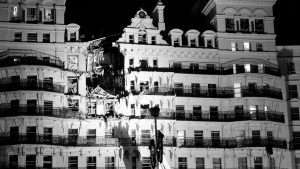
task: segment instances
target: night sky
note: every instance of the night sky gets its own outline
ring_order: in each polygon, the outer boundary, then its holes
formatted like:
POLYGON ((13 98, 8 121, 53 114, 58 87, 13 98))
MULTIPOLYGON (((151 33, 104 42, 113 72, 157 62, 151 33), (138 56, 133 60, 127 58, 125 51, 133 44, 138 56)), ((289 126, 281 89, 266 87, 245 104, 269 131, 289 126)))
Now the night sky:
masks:
MULTIPOLYGON (((97 38, 103 37, 124 32, 123 28, 130 24, 130 19, 133 18, 137 11, 142 7, 150 16, 158 0, 104 0, 106 1, 98 0, 88 0, 84 1, 80 0, 67 0, 66 5, 65 24, 74 23, 81 25, 80 34, 85 34, 87 38, 93 35, 97 38), (98 3, 94 2, 98 1, 98 3)), ((275 23, 275 31, 277 35, 277 45, 300 45, 300 6, 298 0, 278 0, 274 7, 275 23)), ((167 31, 174 28, 178 28, 186 31, 189 29, 196 29, 202 32, 211 28, 207 19, 202 15, 196 15, 192 12, 192 8, 197 0, 162 0, 165 6, 165 22, 167 31)))

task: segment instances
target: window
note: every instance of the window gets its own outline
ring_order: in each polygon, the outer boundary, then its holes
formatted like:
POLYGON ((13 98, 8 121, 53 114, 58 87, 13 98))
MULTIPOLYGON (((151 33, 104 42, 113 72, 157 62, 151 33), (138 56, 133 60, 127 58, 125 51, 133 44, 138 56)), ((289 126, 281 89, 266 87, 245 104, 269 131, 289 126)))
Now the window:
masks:
POLYGON ((216 84, 208 84, 208 93, 210 97, 215 97, 217 94, 217 89, 216 84))
POLYGON ((258 108, 257 107, 259 106, 255 105, 251 105, 249 106, 250 112, 250 116, 252 120, 253 120, 257 119, 257 112, 258 108))
POLYGON ((179 157, 178 160, 178 165, 179 169, 187 169, 188 168, 187 165, 187 158, 185 157, 179 157))
POLYGON ((134 43, 134 36, 133 35, 129 35, 129 43, 134 43))
POLYGON ((273 132, 271 131, 267 131, 267 140, 273 140, 273 132))
POLYGON ((215 71, 215 64, 209 64, 205 65, 207 66, 207 71, 211 73, 215 71))
POLYGON ((300 158, 295 158, 296 169, 300 169, 300 158))
POLYGON ((212 42, 211 38, 210 40, 209 38, 207 41, 207 48, 212 48, 213 47, 212 42))
POLYGON ((153 67, 158 67, 158 61, 159 60, 155 59, 153 61, 153 67))
POLYGON ((238 169, 247 169, 247 157, 238 157, 238 169))
POLYGON ((252 144, 255 145, 260 146, 261 142, 260 141, 260 130, 253 130, 252 133, 252 144))
POLYGON ((195 141, 194 139, 195 143, 195 146, 202 146, 203 144, 203 130, 194 130, 194 137, 195 141))
POLYGON ((234 19, 232 18, 226 18, 225 21, 226 26, 226 30, 227 32, 231 32, 235 31, 234 24, 234 19))
POLYGON ((250 64, 244 64, 245 68, 245 72, 248 73, 251 71, 251 67, 250 64))
POLYGON ((256 50, 259 51, 263 51, 263 48, 262 43, 256 43, 256 50))
POLYGON ((151 37, 151 42, 152 44, 156 44, 156 37, 154 36, 151 37))
POLYGON ((197 158, 195 159, 196 163, 196 169, 205 169, 205 167, 204 158, 197 158))
POLYGON ((44 33, 43 36, 43 42, 45 43, 49 43, 50 41, 50 33, 44 33))
POLYGON ((37 9, 35 8, 27 8, 27 21, 30 21, 28 22, 33 21, 37 21, 37 9))
POLYGON ((17 169, 18 167, 18 155, 10 155, 9 158, 9 168, 12 169, 17 169))
POLYGON ((264 24, 263 19, 255 19, 255 32, 258 33, 264 33, 264 24))
POLYGON ((54 9, 45 8, 45 15, 44 16, 45 22, 49 22, 53 21, 54 17, 54 9))
POLYGON ((130 81, 130 88, 131 92, 133 90, 135 90, 135 86, 134 81, 130 81))
POLYGON ((135 104, 131 104, 131 116, 135 116, 135 104))
POLYGON ((236 51, 237 49, 237 43, 235 42, 231 42, 231 49, 232 51, 236 51))
POLYGON ((201 106, 193 106, 193 118, 196 119, 201 119, 202 117, 202 110, 201 106))
POLYGON ((45 100, 44 103, 44 114, 47 115, 52 115, 53 113, 53 101, 49 101, 45 100))
POLYGON ((34 126, 30 126, 26 128, 26 132, 27 140, 25 140, 29 143, 35 143, 36 141, 37 136, 36 133, 36 127, 34 126))
POLYGON ((254 169, 263 169, 263 166, 262 157, 254 157, 254 169))
POLYGON ((295 67, 294 62, 288 62, 287 65, 287 73, 290 74, 295 74, 296 72, 295 71, 295 67))
POLYGON ((16 6, 13 6, 11 9, 11 21, 20 21, 20 7, 16 6))
POLYGON ((249 51, 250 49, 250 43, 249 42, 245 42, 243 43, 244 47, 243 45, 245 51, 249 51))
POLYGON ((241 97, 242 96, 241 89, 241 83, 234 83, 234 96, 237 97, 241 97))
POLYGON ((300 132, 293 132, 293 139, 294 147, 295 149, 299 149, 300 147, 300 132))
POLYGON ((198 95, 199 93, 200 95, 200 84, 198 83, 192 83, 191 86, 192 90, 192 94, 198 95))
POLYGON ((138 37, 138 42, 142 44, 146 44, 146 34, 139 34, 138 37))
POLYGON ((52 156, 47 156, 49 155, 43 157, 43 168, 46 169, 51 169, 52 167, 52 156))
POLYGON ((114 157, 105 157, 105 169, 114 169, 114 157))
POLYGON ((17 42, 21 42, 22 40, 22 33, 20 32, 15 32, 14 37, 14 41, 17 42))
POLYGON ((87 133, 87 140, 88 144, 95 144, 96 140, 96 129, 89 129, 87 133))
POLYGON ((87 159, 87 169, 96 169, 96 156, 88 156, 87 159))
POLYGON ((249 32, 249 19, 240 19, 241 28, 241 32, 245 32, 245 33, 249 32))
POLYGON ((76 32, 72 33, 70 33, 70 42, 76 42, 76 32))
POLYGON ((141 140, 142 144, 144 144, 148 145, 149 142, 151 137, 150 134, 150 130, 141 130, 141 140))
POLYGON ((214 147, 219 147, 220 143, 220 131, 211 131, 211 135, 212 145, 214 147))
POLYGON ((143 68, 147 68, 148 66, 148 60, 146 59, 141 59, 140 62, 140 67, 143 68))
POLYGON ((68 99, 68 108, 74 112, 77 112, 79 109, 79 99, 68 99))
POLYGON ((150 157, 142 157, 142 169, 152 169, 151 164, 151 162, 150 157))
MULTIPOLYGON (((44 81, 42 82, 44 82, 44 86, 46 90, 48 90, 52 91, 53 89, 53 77, 44 77, 44 81)), ((46 62, 50 63, 48 62, 50 62, 50 58, 48 57, 43 57, 43 61, 46 62)))
POLYGON ((159 85, 158 81, 154 81, 154 92, 158 92, 159 90, 159 85))
POLYGON ((129 67, 134 67, 134 59, 129 59, 129 67))
POLYGON ((132 169, 136 169, 137 167, 136 158, 137 157, 133 156, 131 162, 132 160, 132 169))
POLYGON ((20 107, 19 100, 11 100, 11 101, 10 105, 12 110, 15 111, 19 111, 19 105, 20 107))
POLYGON ((78 129, 69 129, 68 132, 68 143, 71 145, 76 145, 77 143, 78 133, 78 129))
POLYGON ((72 169, 73 168, 78 168, 78 157, 76 156, 69 156, 68 159, 68 167, 72 169))
POLYGON ((213 158, 213 169, 221 169, 222 168, 221 165, 221 158, 213 158))
POLYGON ((10 141, 13 142, 18 142, 19 138, 19 127, 10 127, 10 141))
POLYGON ((45 126, 44 131, 44 141, 43 139, 44 143, 52 143, 52 128, 46 128, 45 126))
POLYGON ((190 46, 192 47, 196 47, 196 39, 191 39, 190 42, 190 46))
POLYGON ((175 83, 174 85, 175 93, 178 94, 183 93, 183 83, 175 83))
POLYGON ((298 98, 297 85, 288 85, 288 93, 289 99, 298 98))
POLYGON ((140 84, 140 91, 147 90, 149 90, 149 81, 141 81, 140 84))
POLYGON ((173 42, 174 47, 176 47, 180 46, 179 38, 175 38, 173 42))
POLYGON ((299 107, 291 107, 291 120, 300 120, 299 111, 299 107))
POLYGON ((27 41, 30 42, 37 42, 37 33, 28 33, 27 36, 27 41))
POLYGON ((26 169, 28 168, 29 169, 35 169, 36 167, 36 155, 26 155, 26 169))

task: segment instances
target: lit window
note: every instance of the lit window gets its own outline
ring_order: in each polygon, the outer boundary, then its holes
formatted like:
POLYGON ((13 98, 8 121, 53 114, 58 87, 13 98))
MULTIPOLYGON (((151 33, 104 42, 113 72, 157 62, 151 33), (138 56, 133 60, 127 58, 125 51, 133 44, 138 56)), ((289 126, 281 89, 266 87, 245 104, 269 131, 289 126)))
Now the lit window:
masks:
POLYGON ((236 51, 237 49, 237 43, 235 42, 231 42, 231 49, 232 51, 236 51))
POLYGON ((52 9, 46 8, 45 11, 45 17, 46 21, 52 21, 52 20, 54 17, 53 18, 54 14, 54 9, 52 9))
POLYGON ((20 21, 21 17, 20 19, 20 8, 17 6, 13 6, 11 9, 11 21, 17 21, 15 22, 20 21))
POLYGON ((27 36, 27 41, 30 42, 37 42, 37 33, 28 33, 27 36))
POLYGON ((251 70, 251 66, 252 65, 248 64, 243 65, 245 66, 245 72, 249 73, 251 70))
POLYGON ((50 33, 44 33, 43 36, 43 42, 45 43, 49 43, 50 41, 50 33))
POLYGON ((105 157, 105 168, 108 169, 114 169, 115 165, 114 167, 114 157, 105 157))
POLYGON ((263 51, 263 48, 262 43, 256 43, 256 50, 259 51, 263 51))
POLYGON ((250 113, 251 117, 255 118, 256 116, 255 117, 257 110, 257 106, 253 105, 250 105, 249 110, 250 108, 250 113))
POLYGON ((15 32, 14 39, 14 41, 19 42, 23 41, 22 40, 22 33, 20 32, 15 32))
POLYGON ((249 51, 250 49, 250 43, 248 42, 244 42, 244 49, 245 51, 249 51))
POLYGON ((19 13, 19 9, 16 5, 15 7, 14 5, 12 13, 13 17, 17 17, 19 13))

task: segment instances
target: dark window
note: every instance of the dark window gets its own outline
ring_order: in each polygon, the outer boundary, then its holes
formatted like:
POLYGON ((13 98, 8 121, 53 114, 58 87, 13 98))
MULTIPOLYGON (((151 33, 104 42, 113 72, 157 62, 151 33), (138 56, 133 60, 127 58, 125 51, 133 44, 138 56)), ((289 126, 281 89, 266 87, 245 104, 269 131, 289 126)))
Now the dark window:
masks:
POLYGON ((263 169, 263 166, 262 157, 254 157, 254 169, 263 169))
POLYGON ((175 82, 174 87, 176 94, 182 94, 183 92, 183 83, 176 83, 175 82))
POLYGON ((153 67, 158 67, 158 61, 159 60, 155 59, 153 61, 153 67))
POLYGON ((134 36, 133 35, 129 35, 129 43, 134 43, 134 36))
POLYGON ((259 51, 263 51, 263 48, 262 43, 256 43, 256 50, 259 51))
POLYGON ((36 100, 27 100, 27 114, 31 114, 35 115, 37 112, 37 105, 36 100))
MULTIPOLYGON (((37 85, 37 76, 27 76, 27 83, 28 87, 27 85, 28 88, 36 89, 37 85)), ((30 59, 34 60, 37 59, 33 57, 30 59)))
POLYGON ((154 84, 154 92, 158 92, 159 88, 158 83, 159 85, 158 81, 155 81, 154 84))
POLYGON ((298 96, 297 85, 288 85, 288 93, 289 99, 298 98, 298 96))
POLYGON ((222 169, 221 158, 213 158, 213 169, 222 169))
POLYGON ((203 144, 203 131, 201 130, 195 130, 194 132, 195 146, 202 146, 203 144))
POLYGON ((52 115, 53 111, 53 101, 49 101, 45 100, 44 103, 44 114, 47 115, 52 115))
POLYGON ((32 22, 33 21, 37 21, 38 18, 37 17, 38 13, 37 15, 37 9, 35 8, 27 8, 27 21, 32 22))
POLYGON ((137 168, 136 157, 134 157, 136 156, 132 157, 132 169, 136 169, 137 168))
POLYGON ((258 146, 262 145, 261 144, 260 137, 260 131, 258 130, 253 130, 252 133, 252 144, 258 146))
POLYGON ((87 159, 87 169, 96 169, 96 156, 88 156, 87 159))
POLYGON ((50 33, 44 33, 43 36, 43 42, 45 43, 49 43, 50 41, 50 33))
POLYGON ((68 159, 68 167, 71 169, 75 169, 76 168, 77 169, 78 167, 78 157, 76 156, 69 156, 68 159))
POLYGON ((46 128, 45 126, 44 131, 44 140, 43 138, 44 143, 50 143, 48 144, 52 143, 52 128, 46 128))
POLYGON ((241 25, 241 32, 247 32, 245 33, 249 32, 249 19, 240 19, 241 25))
POLYGON ((151 42, 152 44, 156 44, 156 37, 154 36, 151 37, 151 42))
POLYGON ((26 132, 27 140, 25 140, 29 143, 35 143, 36 141, 37 135, 36 130, 36 126, 29 126, 28 128, 27 126, 26 132))
MULTIPOLYGON (((53 89, 53 77, 48 77, 44 78, 44 79, 43 83, 44 81, 44 86, 45 90, 50 91, 54 90, 53 89)), ((42 59, 45 61, 47 61, 46 57, 42 59)))
POLYGON ((14 41, 19 42, 23 41, 22 40, 22 33, 20 32, 15 32, 14 39, 14 41))
POLYGON ((294 147, 295 149, 299 149, 300 147, 300 132, 293 132, 293 139, 294 147))
POLYGON ((129 59, 129 65, 130 67, 134 67, 134 59, 129 59))
POLYGON ((27 41, 30 42, 37 42, 37 33, 28 33, 27 36, 27 41))
POLYGON ((203 158, 197 158, 195 159, 196 163, 196 169, 205 169, 205 162, 204 164, 205 159, 203 158))
POLYGON ((52 167, 52 156, 44 156, 43 159, 43 168, 46 169, 51 169, 52 167))
POLYGON ((191 47, 196 47, 196 39, 191 39, 190 42, 191 47))
POLYGON ((213 64, 207 64, 207 71, 210 72, 214 72, 215 68, 215 65, 213 64))
POLYGON ((131 104, 131 116, 135 116, 135 104, 131 104))
POLYGON ((247 157, 238 157, 238 169, 247 169, 247 157))
POLYGON ((91 145, 95 144, 96 140, 96 129, 89 129, 87 133, 87 142, 90 146, 91 145))
POLYGON ((258 33, 264 33, 264 24, 263 19, 255 19, 255 32, 258 33))
POLYGON ((188 168, 187 163, 187 158, 185 157, 179 157, 178 160, 178 165, 179 169, 187 169, 188 168))
POLYGON ((76 42, 76 33, 74 32, 75 33, 70 33, 70 42, 76 42))
POLYGON ((195 63, 191 63, 190 65, 190 69, 194 72, 197 72, 199 69, 199 64, 195 63))
POLYGON ((225 21, 226 26, 226 30, 227 32, 231 32, 235 31, 234 24, 234 19, 232 18, 226 18, 225 21))
POLYGON ((68 132, 68 143, 71 145, 76 145, 77 144, 78 134, 78 129, 69 129, 68 132))
POLYGON ((10 127, 10 142, 15 143, 13 142, 18 142, 19 140, 19 127, 10 127))
POLYGON ((18 155, 10 155, 9 158, 9 168, 12 169, 17 169, 18 167, 18 155))
POLYGON ((199 96, 200 92, 200 84, 198 83, 192 83, 191 86, 192 90, 192 94, 196 94, 197 95, 198 94, 199 96))
POLYGON ((142 44, 146 44, 146 34, 139 34, 138 37, 138 42, 142 44))
POLYGON ((214 147, 219 147, 220 143, 220 131, 211 131, 211 135, 212 145, 214 147))
POLYGON ((295 74, 296 72, 295 71, 295 67, 294 62, 288 62, 287 65, 287 73, 290 74, 295 74))
POLYGON ((19 105, 19 100, 11 100, 11 104, 10 102, 11 105, 12 113, 18 113, 20 104, 19 105))
POLYGON ((291 120, 300 120, 299 111, 299 107, 291 107, 291 120))
POLYGON ((141 60, 140 61, 140 66, 143 70, 143 68, 147 68, 148 66, 148 60, 144 59, 143 59, 141 60))
POLYGON ((193 106, 193 118, 196 119, 201 119, 202 117, 202 110, 201 106, 193 106))
POLYGON ((211 38, 210 40, 209 38, 207 41, 207 46, 208 48, 212 48, 213 47, 212 42, 211 38))
POLYGON ((208 93, 210 97, 215 97, 217 93, 216 84, 208 84, 208 93))
POLYGON ((114 164, 114 157, 105 157, 105 169, 114 169, 115 165, 114 164))
POLYGON ((35 169, 36 167, 36 155, 26 155, 26 169, 35 169))

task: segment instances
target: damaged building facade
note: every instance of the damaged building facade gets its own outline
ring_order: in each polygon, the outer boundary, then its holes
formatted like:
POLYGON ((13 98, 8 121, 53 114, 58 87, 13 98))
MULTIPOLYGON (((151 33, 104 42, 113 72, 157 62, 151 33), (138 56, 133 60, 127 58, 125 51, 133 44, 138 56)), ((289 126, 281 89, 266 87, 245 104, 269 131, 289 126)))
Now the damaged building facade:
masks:
MULTIPOLYGON (((209 0, 202 10, 215 29, 202 32, 192 29, 185 32, 177 28, 172 29, 167 32, 164 20, 164 4, 159 0, 151 16, 141 8, 137 12, 118 40, 111 42, 105 38, 80 43, 79 24, 64 24, 65 1, 43 0, 0 0, 0 162, 2 168, 35 168, 39 167, 50 168, 150 168, 149 140, 155 136, 154 121, 149 112, 149 108, 159 105, 160 111, 156 126, 164 135, 164 168, 295 168, 300 162, 299 146, 293 139, 297 133, 297 127, 291 129, 291 125, 298 125, 291 121, 289 97, 294 94, 294 86, 288 85, 284 74, 286 67, 285 61, 279 64, 277 54, 283 48, 276 46, 274 27, 273 7, 275 0, 244 1, 238 0, 209 0)), ((292 107, 298 107, 295 102, 292 107)))

